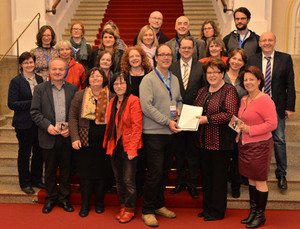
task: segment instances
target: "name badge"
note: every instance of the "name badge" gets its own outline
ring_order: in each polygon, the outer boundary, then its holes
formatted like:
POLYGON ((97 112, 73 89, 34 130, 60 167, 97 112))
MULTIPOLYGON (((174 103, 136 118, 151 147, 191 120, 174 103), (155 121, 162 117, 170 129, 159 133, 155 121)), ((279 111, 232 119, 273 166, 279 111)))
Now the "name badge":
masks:
POLYGON ((175 105, 170 105, 170 111, 171 117, 176 117, 177 116, 177 112, 176 107, 175 105))

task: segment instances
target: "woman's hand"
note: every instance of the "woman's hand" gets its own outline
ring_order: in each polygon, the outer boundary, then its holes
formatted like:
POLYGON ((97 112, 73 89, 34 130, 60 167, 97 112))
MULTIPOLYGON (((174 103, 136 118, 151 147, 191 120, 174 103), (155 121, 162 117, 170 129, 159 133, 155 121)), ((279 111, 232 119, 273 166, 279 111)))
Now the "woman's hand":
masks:
POLYGON ((75 150, 79 150, 82 146, 80 140, 75 140, 77 141, 72 142, 72 146, 75 150))
POLYGON ((239 128, 241 129, 239 130, 243 130, 242 131, 249 134, 250 128, 250 126, 243 124, 241 124, 239 128))
POLYGON ((132 155, 128 155, 128 159, 131 160, 132 160, 137 156, 132 155))
POLYGON ((207 116, 196 116, 196 118, 200 119, 199 125, 206 124, 208 124, 208 121, 207 116))

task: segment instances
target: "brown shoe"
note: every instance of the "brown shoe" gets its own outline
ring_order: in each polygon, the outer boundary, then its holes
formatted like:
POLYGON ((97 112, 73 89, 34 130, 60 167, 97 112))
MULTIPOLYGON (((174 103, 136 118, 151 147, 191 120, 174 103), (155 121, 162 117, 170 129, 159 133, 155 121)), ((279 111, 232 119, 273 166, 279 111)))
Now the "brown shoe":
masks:
POLYGON ((124 214, 125 208, 126 207, 124 207, 120 209, 120 211, 115 217, 116 220, 120 220, 121 216, 124 214))
POLYGON ((158 222, 154 214, 145 214, 147 215, 142 214, 142 219, 147 226, 154 227, 158 227, 158 222))
POLYGON ((120 216, 119 223, 127 223, 131 221, 134 217, 134 213, 132 212, 128 212, 126 211, 120 216))
POLYGON ((169 210, 165 207, 162 207, 162 208, 155 210, 155 214, 160 215, 167 218, 176 218, 176 214, 173 212, 169 210))

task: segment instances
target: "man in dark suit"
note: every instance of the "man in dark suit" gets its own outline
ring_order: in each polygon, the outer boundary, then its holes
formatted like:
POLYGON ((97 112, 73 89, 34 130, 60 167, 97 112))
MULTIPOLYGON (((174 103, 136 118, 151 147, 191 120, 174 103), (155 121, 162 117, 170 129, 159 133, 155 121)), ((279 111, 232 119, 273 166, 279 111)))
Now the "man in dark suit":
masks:
POLYGON ((40 147, 43 149, 43 156, 45 163, 45 183, 47 196, 45 204, 42 211, 44 213, 50 213, 57 200, 58 202, 58 206, 63 208, 65 211, 70 212, 74 211, 73 207, 69 204, 68 198, 70 193, 70 172, 71 150, 71 144, 69 136, 69 128, 63 128, 68 119, 68 114, 71 101, 74 95, 77 90, 76 86, 64 81, 64 77, 66 72, 66 64, 61 58, 56 58, 50 61, 49 68, 50 80, 35 87, 30 112, 33 120, 39 128, 38 134, 40 147), (56 172, 59 166, 60 173, 59 178, 59 189, 57 188, 56 179, 56 172))
MULTIPOLYGON (((199 89, 204 86, 205 82, 204 75, 202 69, 202 63, 192 58, 194 50, 194 39, 190 36, 185 36, 179 42, 179 47, 180 59, 171 65, 170 70, 178 79, 182 98, 184 104, 193 105, 199 89)), ((188 190, 192 198, 198 198, 199 196, 196 189, 198 182, 198 172, 199 170, 197 160, 197 151, 195 148, 196 132, 182 131, 176 135, 176 144, 177 144, 175 152, 177 172, 176 187, 170 192, 174 194, 178 193, 186 189, 188 185, 188 190), (189 169, 189 179, 186 178, 186 162, 189 169)))
POLYGON ((277 167, 275 171, 276 178, 278 179, 278 187, 286 191, 287 187, 286 173, 287 165, 286 147, 285 136, 285 119, 290 117, 295 111, 295 103, 296 97, 295 93, 294 76, 293 64, 291 56, 288 54, 276 51, 274 49, 276 42, 276 38, 274 34, 270 32, 266 32, 261 35, 259 42, 262 52, 249 58, 248 64, 249 66, 254 65, 261 69, 265 76, 265 83, 264 92, 271 96, 276 106, 278 124, 277 129, 273 132, 274 148, 277 167), (268 85, 270 85, 270 89, 268 91, 268 85))

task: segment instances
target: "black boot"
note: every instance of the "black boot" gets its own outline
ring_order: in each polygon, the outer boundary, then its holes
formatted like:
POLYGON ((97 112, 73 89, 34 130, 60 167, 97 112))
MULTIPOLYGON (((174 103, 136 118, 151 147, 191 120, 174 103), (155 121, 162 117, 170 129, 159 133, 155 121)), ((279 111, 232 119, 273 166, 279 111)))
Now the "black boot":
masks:
POLYGON ((247 218, 242 220, 241 223, 243 224, 247 224, 251 222, 255 216, 256 209, 256 205, 257 191, 255 186, 249 185, 249 190, 250 206, 250 212, 247 218))
POLYGON ((95 212, 99 214, 103 213, 104 211, 104 197, 106 184, 105 181, 101 180, 102 179, 97 179, 95 182, 94 190, 95 196, 95 212))
POLYGON ((254 219, 248 224, 247 224, 246 228, 256 228, 260 226, 262 224, 263 226, 266 220, 265 215, 266 214, 264 214, 267 202, 268 196, 268 192, 261 192, 257 190, 257 202, 256 213, 254 219))
POLYGON ((81 198, 82 200, 81 208, 78 216, 85 217, 88 215, 90 208, 90 202, 92 194, 92 190, 93 184, 92 180, 86 179, 80 179, 81 198))

